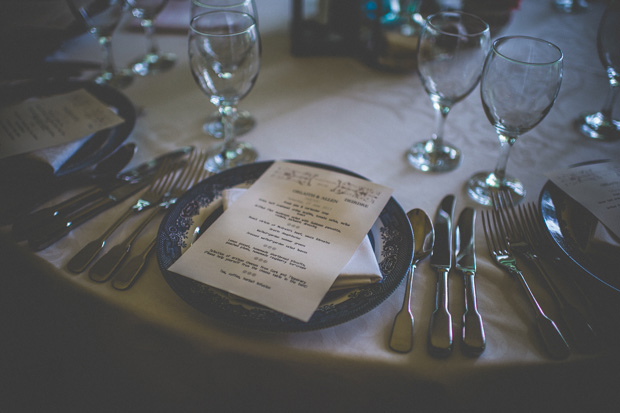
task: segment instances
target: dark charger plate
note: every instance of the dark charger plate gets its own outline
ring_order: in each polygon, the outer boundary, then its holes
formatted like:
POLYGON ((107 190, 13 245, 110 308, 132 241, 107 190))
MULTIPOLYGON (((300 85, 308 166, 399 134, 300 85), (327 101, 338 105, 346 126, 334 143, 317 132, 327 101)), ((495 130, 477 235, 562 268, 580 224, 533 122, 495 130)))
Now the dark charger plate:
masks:
MULTIPOLYGON (((274 163, 270 161, 251 164, 234 168, 208 178, 189 190, 166 215, 160 226, 157 243, 157 257, 163 276, 174 291, 182 298, 197 309, 225 323, 257 331, 295 332, 315 330, 340 324, 362 315, 373 309, 393 293, 407 273, 412 260, 413 236, 407 216, 398 203, 391 197, 370 231, 370 238, 384 279, 379 283, 350 290, 329 293, 308 322, 303 322, 265 307, 231 295, 225 292, 167 270, 190 245, 196 227, 204 232, 204 224, 214 220, 221 211, 211 211, 213 202, 217 201, 225 189, 254 182, 274 163)), ((332 166, 308 162, 294 161, 299 163, 343 173, 365 179, 357 174, 332 166)))

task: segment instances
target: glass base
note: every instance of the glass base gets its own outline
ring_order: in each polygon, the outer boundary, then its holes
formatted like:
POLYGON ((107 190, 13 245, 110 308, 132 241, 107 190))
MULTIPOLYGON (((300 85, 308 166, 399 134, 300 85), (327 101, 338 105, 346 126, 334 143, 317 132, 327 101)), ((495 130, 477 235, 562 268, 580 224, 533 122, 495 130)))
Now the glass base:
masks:
POLYGON ((148 54, 141 60, 133 64, 132 67, 133 72, 141 76, 147 76, 163 72, 173 67, 176 61, 176 56, 171 53, 161 53, 159 54, 148 54))
POLYGON ((587 10, 588 6, 585 0, 552 0, 552 5, 556 10, 567 13, 575 13, 582 12, 587 10))
POLYGON ((461 161, 461 157, 460 150, 448 144, 438 146, 434 140, 414 144, 407 152, 406 155, 409 162, 412 166, 424 172, 446 172, 451 171, 457 168, 461 161))
MULTIPOLYGON (((237 117, 233 125, 233 132, 234 136, 239 136, 248 132, 254 128, 256 122, 249 112, 245 111, 237 111, 237 117)), ((222 139, 224 135, 224 126, 223 126, 220 113, 216 111, 209 116, 206 122, 203 126, 203 130, 209 135, 217 139, 222 139)))
POLYGON ((585 114, 576 119, 574 123, 575 127, 585 136, 589 138, 605 141, 614 141, 620 139, 620 121, 607 118, 600 112, 585 114))
POLYGON ((507 176, 501 182, 493 172, 480 172, 470 178, 465 185, 466 190, 469 196, 476 202, 482 205, 493 206, 493 194, 496 194, 500 191, 510 194, 513 204, 516 205, 525 198, 526 191, 521 182, 517 179, 512 177, 507 176))
POLYGON ((255 161, 258 155, 256 150, 249 144, 241 142, 233 142, 229 147, 225 148, 225 144, 220 144, 209 151, 208 158, 204 165, 205 169, 211 172, 217 173, 234 167, 251 163, 255 161))
POLYGON ((125 69, 115 72, 105 72, 98 75, 94 80, 95 83, 103 85, 107 85, 118 89, 122 89, 128 87, 134 80, 134 76, 130 70, 125 69))

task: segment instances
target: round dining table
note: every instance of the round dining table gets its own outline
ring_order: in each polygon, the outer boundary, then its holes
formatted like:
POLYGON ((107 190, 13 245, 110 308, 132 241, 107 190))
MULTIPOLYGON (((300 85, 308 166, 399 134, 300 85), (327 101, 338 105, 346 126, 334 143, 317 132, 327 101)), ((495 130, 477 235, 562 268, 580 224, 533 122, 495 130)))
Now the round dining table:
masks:
MULTIPOLYGON (((0 395, 0 407, 4 412, 33 411, 156 411, 176 412, 275 411, 298 412, 339 411, 604 411, 620 402, 620 347, 617 341, 620 318, 589 310, 601 347, 591 355, 574 351, 564 360, 550 359, 537 334, 533 312, 518 282, 495 265, 489 253, 480 218, 475 227, 477 299, 486 334, 486 350, 476 358, 463 353, 460 334, 464 307, 463 276, 453 269, 449 276, 450 307, 454 331, 454 349, 448 357, 434 358, 427 350, 429 319, 434 308, 437 276, 427 259, 418 265, 413 280, 412 307, 415 322, 413 350, 407 353, 392 352, 388 343, 394 317, 401 307, 405 291, 404 282, 376 308, 338 325, 303 332, 263 331, 227 323, 190 305, 170 287, 153 253, 139 279, 125 292, 91 280, 86 272, 74 274, 65 267, 72 256, 111 224, 135 200, 129 199, 97 216, 49 247, 37 252, 12 238, 10 225, 0 226, 0 395)), ((416 71, 396 72, 372 67, 352 55, 291 54, 292 2, 257 0, 262 47, 260 74, 251 92, 240 102, 240 109, 248 111, 257 122, 252 130, 238 138, 256 147, 259 161, 294 160, 315 162, 340 167, 393 189, 393 197, 405 212, 416 207, 433 217, 441 200, 450 193, 456 196, 455 217, 466 207, 488 211, 467 196, 464 183, 475 173, 494 168, 499 155, 499 140, 482 107, 479 87, 450 111, 444 138, 462 150, 463 161, 456 170, 444 173, 424 173, 410 166, 405 154, 410 145, 429 138, 434 131, 434 109, 416 71)), ((506 171, 520 179, 527 190, 524 202, 538 203, 549 172, 584 162, 603 159, 620 160, 620 143, 586 139, 572 124, 580 113, 601 109, 610 86, 596 49, 597 27, 607 2, 590 0, 586 11, 570 14, 556 11, 549 0, 522 0, 503 27, 495 29, 492 36, 524 35, 542 38, 560 46, 564 57, 563 78, 557 101, 543 121, 516 141, 506 171)), ((203 132, 203 123, 215 108, 193 80, 187 56, 188 1, 172 0, 159 18, 158 44, 162 51, 176 53, 176 64, 168 71, 136 79, 121 92, 135 105, 137 115, 135 127, 127 139, 138 147, 129 167, 188 144, 203 150, 219 142, 203 132)), ((116 65, 126 67, 144 53, 147 40, 132 16, 126 15, 111 39, 116 65)), ((96 38, 83 32, 63 42, 49 59, 98 61, 102 56, 96 38)), ((552 271, 572 301, 585 311, 602 298, 620 301, 616 291, 599 295, 578 290, 567 279, 586 279, 588 275, 568 266, 552 271)), ((544 284, 530 267, 523 265, 526 276, 546 312, 557 320, 559 312, 544 284)), ((156 221, 137 242, 144 247, 158 232, 156 221)), ((110 246, 132 230, 128 224, 114 234, 110 246)))

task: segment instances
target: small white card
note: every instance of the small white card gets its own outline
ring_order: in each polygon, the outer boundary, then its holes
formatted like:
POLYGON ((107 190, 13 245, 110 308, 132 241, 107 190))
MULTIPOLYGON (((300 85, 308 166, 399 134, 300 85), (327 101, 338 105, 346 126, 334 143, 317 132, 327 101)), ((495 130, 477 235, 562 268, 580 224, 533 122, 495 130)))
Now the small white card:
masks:
POLYGON ((566 193, 590 211, 604 225, 616 235, 620 237, 620 162, 603 162, 584 165, 572 168, 553 171, 547 174, 550 180, 566 193))
POLYGON ((84 89, 79 89, 68 93, 41 98, 27 100, 23 102, 0 109, 0 158, 39 150, 69 143, 99 131, 121 123, 125 121, 106 105, 84 89))
POLYGON ((245 193, 241 195, 169 269, 169 270, 258 303, 303 321, 308 321, 335 280, 363 240, 391 196, 392 189, 347 175, 319 168, 284 162, 275 162, 245 193))

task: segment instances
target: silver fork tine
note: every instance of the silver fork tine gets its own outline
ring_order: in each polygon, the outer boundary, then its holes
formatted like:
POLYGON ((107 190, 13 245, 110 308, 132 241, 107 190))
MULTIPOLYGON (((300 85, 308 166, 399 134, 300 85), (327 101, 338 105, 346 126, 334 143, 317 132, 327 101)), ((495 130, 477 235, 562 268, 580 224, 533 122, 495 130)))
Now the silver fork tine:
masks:
POLYGON ((505 230, 503 229, 499 211, 482 211, 482 219, 485 236, 490 253, 497 265, 509 274, 516 278, 520 283, 535 313, 536 321, 536 325, 545 346, 548 352, 553 358, 560 359, 568 357, 570 350, 564 338, 554 322, 544 312, 535 297, 522 273, 517 267, 516 262, 511 252, 505 236, 505 230), (493 218, 490 218, 491 213, 493 218))
MULTIPOLYGON (((142 273, 144 267, 156 244, 157 238, 156 236, 147 247, 138 254, 130 259, 121 266, 112 282, 112 286, 119 290, 125 290, 131 287, 142 273)), ((203 166, 209 156, 206 150, 196 162, 197 167, 195 173, 187 181, 183 191, 188 190, 192 186, 214 173, 205 170, 203 166)), ((177 197, 182 194, 176 194, 177 197)))
POLYGON ((158 215, 161 209, 168 205, 174 193, 182 192, 190 178, 194 175, 199 161, 201 157, 197 152, 193 152, 189 157, 185 166, 180 173, 168 175, 166 181, 159 189, 158 194, 160 197, 157 207, 153 208, 152 212, 146 217, 141 222, 128 237, 113 247, 94 264, 89 271, 89 275, 92 280, 98 282, 103 282, 107 281, 125 258, 129 252, 135 240, 146 226, 150 222, 158 215))
POLYGON ((66 266, 71 272, 80 273, 87 267, 103 248, 108 237, 127 219, 136 212, 142 211, 156 201, 165 182, 167 182, 169 177, 174 171, 174 163, 166 161, 162 165, 160 169, 147 190, 143 193, 135 204, 123 213, 120 217, 97 238, 89 243, 76 254, 72 258, 66 266))

